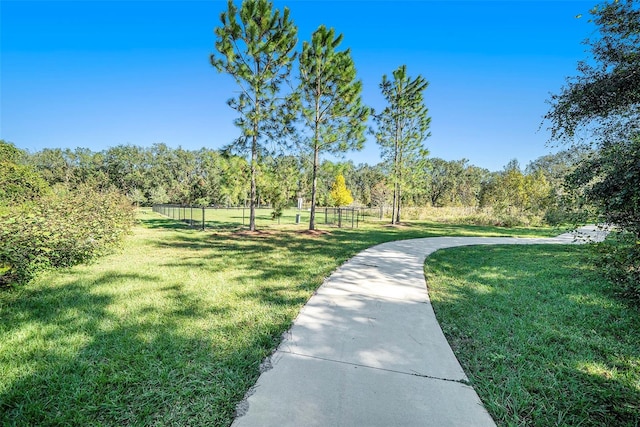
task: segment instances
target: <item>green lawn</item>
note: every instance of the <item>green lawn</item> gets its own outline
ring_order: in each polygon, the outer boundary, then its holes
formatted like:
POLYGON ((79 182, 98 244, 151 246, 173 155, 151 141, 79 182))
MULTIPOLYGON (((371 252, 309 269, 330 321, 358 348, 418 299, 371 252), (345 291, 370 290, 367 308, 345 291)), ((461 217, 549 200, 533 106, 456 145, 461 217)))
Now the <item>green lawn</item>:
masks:
POLYGON ((381 242, 404 238, 446 235, 552 235, 554 231, 415 223, 400 227, 364 224, 358 230, 329 228, 330 233, 304 234, 305 225, 269 226, 264 232, 253 234, 224 231, 199 231, 143 210, 140 223, 119 252, 88 265, 42 275, 27 286, 0 290, 0 425, 190 425, 223 426, 231 423, 235 405, 257 378, 260 362, 270 353, 310 295, 335 268, 362 249, 381 242))
POLYGON ((485 405, 498 424, 504 426, 639 426, 640 420, 640 312, 617 299, 609 284, 601 279, 593 268, 592 253, 587 246, 521 246, 465 247, 439 251, 427 259, 426 270, 429 293, 438 319, 452 347, 485 405))

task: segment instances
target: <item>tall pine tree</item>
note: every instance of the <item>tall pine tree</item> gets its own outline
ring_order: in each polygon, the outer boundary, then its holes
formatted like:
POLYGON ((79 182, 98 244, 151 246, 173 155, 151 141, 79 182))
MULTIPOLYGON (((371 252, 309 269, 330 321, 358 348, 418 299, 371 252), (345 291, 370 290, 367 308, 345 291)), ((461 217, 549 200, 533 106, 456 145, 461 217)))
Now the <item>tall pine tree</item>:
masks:
POLYGON ((315 212, 317 196, 317 178, 321 152, 338 153, 354 149, 361 149, 365 141, 366 122, 371 110, 361 103, 362 82, 356 79, 356 69, 349 50, 336 51, 342 40, 342 35, 335 36, 335 30, 320 26, 312 35, 312 42, 304 42, 299 61, 300 67, 300 83, 297 93, 302 120, 308 132, 303 144, 306 152, 310 154, 313 160, 311 209, 309 230, 315 229, 315 212))
POLYGON ((229 0, 227 12, 221 14, 221 26, 215 29, 216 38, 215 47, 219 54, 212 54, 210 58, 212 64, 218 71, 230 74, 241 88, 238 96, 229 100, 228 105, 238 112, 239 116, 235 123, 240 129, 242 133, 233 145, 240 150, 250 153, 251 184, 250 195, 250 230, 255 231, 255 208, 257 200, 256 177, 261 153, 266 150, 266 140, 277 138, 282 128, 282 103, 278 98, 280 86, 290 73, 295 56, 294 50, 297 43, 297 29, 289 17, 289 10, 285 8, 282 14, 273 8, 273 4, 267 0, 243 0, 240 10, 229 0))
POLYGON ((413 169, 418 170, 417 164, 426 159, 427 151, 422 144, 429 135, 430 117, 428 117, 428 110, 425 105, 423 93, 429 83, 420 75, 413 79, 406 74, 406 66, 403 65, 393 72, 393 79, 389 80, 384 74, 380 86, 383 95, 388 104, 380 114, 374 115, 376 126, 375 133, 376 139, 382 150, 382 157, 389 167, 393 190, 392 224, 400 222, 401 212, 402 189, 406 184, 409 172, 413 169))

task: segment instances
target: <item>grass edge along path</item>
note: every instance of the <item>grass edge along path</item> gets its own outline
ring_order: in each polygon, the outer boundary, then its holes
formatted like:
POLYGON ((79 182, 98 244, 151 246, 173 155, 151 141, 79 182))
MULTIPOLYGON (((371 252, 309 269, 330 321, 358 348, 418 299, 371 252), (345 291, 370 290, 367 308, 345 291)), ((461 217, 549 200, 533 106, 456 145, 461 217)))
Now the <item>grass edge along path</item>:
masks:
POLYGON ((231 423, 235 406, 258 378, 260 362, 275 348, 304 303, 330 273, 351 256, 369 246, 391 240, 444 235, 551 235, 553 230, 508 229, 413 222, 397 228, 381 224, 367 225, 355 230, 332 229, 327 233, 308 234, 303 229, 273 227, 254 234, 224 231, 202 232, 144 210, 139 212, 140 223, 120 251, 90 264, 44 274, 26 286, 0 291, 0 425, 192 425, 223 426, 231 423))
POLYGON ((451 346, 488 411, 499 425, 559 426, 638 426, 640 418, 640 338, 637 327, 640 322, 640 312, 616 297, 609 283, 602 279, 593 266, 593 249, 586 246, 564 245, 534 245, 530 246, 510 246, 464 247, 440 250, 426 259, 425 268, 428 290, 438 320, 451 346))

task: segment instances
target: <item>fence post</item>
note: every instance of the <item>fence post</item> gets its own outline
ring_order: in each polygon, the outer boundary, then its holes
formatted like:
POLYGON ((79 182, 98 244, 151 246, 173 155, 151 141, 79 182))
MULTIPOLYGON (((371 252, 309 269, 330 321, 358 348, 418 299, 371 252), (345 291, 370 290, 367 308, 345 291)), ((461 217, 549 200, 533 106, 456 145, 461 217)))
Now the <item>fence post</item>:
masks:
POLYGON ((202 210, 202 229, 204 232, 205 228, 205 208, 203 205, 202 210))

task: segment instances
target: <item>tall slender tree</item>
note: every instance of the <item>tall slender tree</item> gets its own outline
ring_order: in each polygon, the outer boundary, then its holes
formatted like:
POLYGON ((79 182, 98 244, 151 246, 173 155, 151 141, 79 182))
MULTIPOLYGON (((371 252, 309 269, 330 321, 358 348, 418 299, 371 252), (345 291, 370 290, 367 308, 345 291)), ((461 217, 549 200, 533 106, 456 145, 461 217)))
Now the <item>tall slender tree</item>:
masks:
POLYGON ((230 74, 241 88, 238 96, 229 100, 228 105, 238 112, 239 116, 235 123, 241 129, 241 136, 235 141, 234 146, 244 152, 250 152, 251 187, 250 192, 250 230, 255 231, 255 208, 257 200, 256 180, 260 155, 265 150, 267 140, 275 138, 283 118, 281 101, 278 97, 281 85, 290 73, 296 55, 294 50, 297 43, 297 28, 290 19, 288 8, 284 8, 282 15, 269 0, 244 0, 239 9, 229 0, 227 11, 221 14, 221 25, 215 29, 216 38, 215 47, 218 53, 210 56, 211 63, 218 71, 230 74))
POLYGON ((300 82, 297 94, 302 120, 308 132, 303 145, 307 152, 312 154, 312 174, 311 207, 309 230, 315 229, 315 211, 317 199, 317 178, 321 152, 338 153, 362 148, 365 140, 366 123, 371 110, 363 104, 361 98, 362 82, 356 78, 356 69, 349 49, 338 51, 337 49, 343 39, 342 35, 335 36, 335 30, 320 26, 312 35, 311 42, 304 42, 299 62, 300 74, 300 82))
POLYGON ((383 159, 389 167, 393 190, 392 224, 400 222, 402 193, 403 186, 409 179, 408 175, 412 169, 417 170, 421 169, 419 163, 425 160, 428 153, 422 144, 429 135, 430 117, 428 117, 428 110, 425 105, 423 92, 429 84, 420 74, 415 78, 408 77, 405 64, 393 72, 393 79, 389 80, 384 74, 380 86, 382 93, 388 104, 380 114, 374 115, 374 120, 377 126, 374 132, 378 143, 381 147, 383 159))

